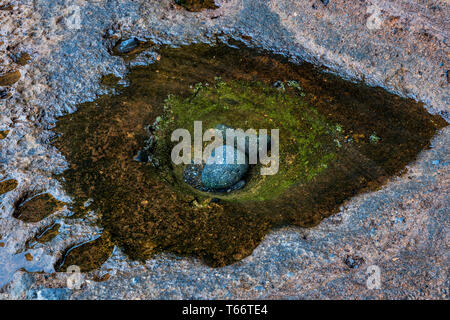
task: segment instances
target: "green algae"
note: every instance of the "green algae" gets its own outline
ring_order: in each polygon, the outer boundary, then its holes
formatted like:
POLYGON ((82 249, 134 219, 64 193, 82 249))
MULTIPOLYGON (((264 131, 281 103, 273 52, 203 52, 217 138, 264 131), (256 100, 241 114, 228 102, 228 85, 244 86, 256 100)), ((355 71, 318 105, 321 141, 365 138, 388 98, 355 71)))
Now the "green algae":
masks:
MULTIPOLYGON (((55 143, 71 165, 61 176, 60 181, 74 200, 73 208, 82 208, 87 199, 94 199, 89 209, 95 212, 108 240, 95 246, 109 253, 110 241, 120 247, 132 259, 143 261, 160 252, 199 257, 210 266, 223 266, 240 260, 249 255, 271 229, 288 224, 306 227, 315 226, 324 218, 336 212, 344 202, 359 193, 379 189, 390 176, 402 173, 409 162, 413 161, 421 150, 428 147, 431 137, 447 123, 439 117, 428 114, 421 104, 392 95, 381 89, 348 82, 317 70, 309 64, 294 65, 282 57, 243 47, 237 49, 223 45, 213 46, 199 44, 180 48, 161 48, 160 59, 152 66, 131 68, 128 87, 117 87, 118 95, 106 95, 80 106, 77 112, 60 118, 55 130, 61 134, 55 143), (158 156, 163 165, 159 167, 132 160, 149 138, 147 127, 170 110, 175 118, 167 126, 184 125, 190 130, 194 120, 205 120, 204 128, 220 123, 243 128, 283 128, 280 177, 262 178, 254 174, 242 191, 226 196, 202 194, 183 183, 179 178, 180 169, 170 165, 169 153, 170 144, 157 142, 158 156), (280 80, 283 88, 275 89, 271 84, 280 80)), ((99 265, 78 250, 71 250, 70 264, 87 263, 86 270, 99 265)), ((104 261, 105 253, 98 261, 104 261)))

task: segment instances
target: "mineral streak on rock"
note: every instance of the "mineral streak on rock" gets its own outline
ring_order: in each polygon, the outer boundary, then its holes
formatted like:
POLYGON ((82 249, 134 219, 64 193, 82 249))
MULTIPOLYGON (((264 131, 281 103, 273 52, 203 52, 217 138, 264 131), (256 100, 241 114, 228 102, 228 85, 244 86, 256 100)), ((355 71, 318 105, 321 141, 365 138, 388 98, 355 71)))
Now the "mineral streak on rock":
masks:
POLYGON ((17 201, 15 205, 15 210, 13 216, 18 219, 28 223, 33 223, 38 222, 50 215, 61 209, 65 204, 65 203, 58 200, 54 198, 51 194, 45 193, 29 198, 25 196, 17 201))

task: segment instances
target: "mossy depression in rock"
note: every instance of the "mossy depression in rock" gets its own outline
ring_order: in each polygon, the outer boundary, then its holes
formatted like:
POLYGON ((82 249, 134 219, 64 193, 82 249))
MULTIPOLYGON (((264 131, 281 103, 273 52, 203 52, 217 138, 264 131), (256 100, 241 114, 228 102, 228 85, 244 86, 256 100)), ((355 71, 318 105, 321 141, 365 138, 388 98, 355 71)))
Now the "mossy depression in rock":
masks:
MULTIPOLYGON (((161 48, 159 61, 147 67, 134 67, 129 74, 130 85, 126 87, 115 86, 119 94, 102 96, 96 101, 83 104, 76 113, 62 117, 55 130, 61 134, 55 142, 72 166, 62 174, 61 181, 75 200, 72 209, 81 208, 87 199, 94 199, 89 209, 95 211, 105 232, 103 236, 121 247, 131 259, 144 260, 161 251, 200 257, 210 266, 223 266, 239 260, 250 254, 271 228, 290 224, 305 227, 315 226, 324 218, 336 212, 344 201, 361 192, 378 189, 389 176, 401 173, 423 148, 427 147, 436 130, 446 125, 442 118, 428 114, 421 104, 389 94, 381 89, 351 83, 321 72, 308 64, 294 65, 282 57, 243 47, 238 49, 222 45, 213 47, 201 44, 178 48, 161 48), (171 142, 166 139, 172 128, 179 127, 191 130, 195 120, 203 120, 204 130, 222 124, 241 129, 280 128, 280 169, 277 175, 264 177, 257 174, 256 166, 250 170, 245 188, 226 194, 209 194, 195 189, 183 182, 181 168, 172 164, 170 158, 171 142), (161 133, 153 150, 148 151, 158 160, 159 165, 134 161, 136 154, 145 147, 149 136, 148 128, 159 117, 161 126, 155 131, 161 133)), ((75 254, 73 250, 71 263, 76 264, 75 254)))
POLYGON ((171 142, 171 133, 178 128, 187 128, 193 138, 194 126, 193 119, 201 121, 205 130, 225 123, 229 126, 244 129, 280 129, 280 165, 277 174, 261 176, 259 166, 255 166, 247 178, 247 186, 241 191, 227 195, 215 195, 220 198, 238 200, 266 200, 278 198, 291 185, 297 182, 307 183, 327 167, 327 163, 333 159, 338 148, 339 131, 313 108, 309 106, 303 98, 304 94, 297 81, 289 81, 285 87, 277 88, 271 83, 265 83, 258 81, 224 81, 217 78, 211 83, 196 83, 191 96, 184 99, 170 94, 165 103, 165 113, 154 135, 158 139, 153 153, 159 164, 159 170, 165 180, 177 185, 180 192, 187 187, 181 183, 181 168, 174 166, 171 160, 170 153, 175 144, 171 142), (173 177, 169 176, 170 171, 174 173, 173 177))

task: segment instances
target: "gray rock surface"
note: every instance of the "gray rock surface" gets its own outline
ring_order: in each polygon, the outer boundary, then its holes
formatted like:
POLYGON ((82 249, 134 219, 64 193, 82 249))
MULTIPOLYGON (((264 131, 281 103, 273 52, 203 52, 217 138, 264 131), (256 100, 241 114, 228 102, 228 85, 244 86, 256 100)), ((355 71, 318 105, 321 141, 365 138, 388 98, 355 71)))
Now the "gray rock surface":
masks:
POLYGON ((204 186, 211 189, 216 190, 226 189, 231 187, 241 180, 247 171, 249 166, 245 153, 234 147, 229 145, 224 145, 214 149, 207 160, 202 172, 201 181, 204 186))
MULTIPOLYGON (((330 1, 325 7, 321 0, 219 0, 220 9, 195 13, 185 11, 168 0, 158 1, 12 0, 13 10, 0 10, 0 75, 18 69, 21 73, 20 81, 0 91, 11 92, 9 99, 0 99, 0 130, 10 130, 8 137, 0 142, 0 176, 18 179, 19 187, 0 197, 0 234, 6 247, 0 247, 0 299, 13 299, 19 296, 35 298, 34 293, 45 288, 65 288, 67 274, 54 273, 53 265, 66 247, 94 237, 100 230, 94 225, 95 215, 65 223, 68 210, 64 209, 38 223, 26 224, 12 217, 14 202, 28 191, 43 190, 64 201, 70 200, 53 176, 69 166, 56 149, 50 146, 51 129, 58 116, 75 111, 77 103, 91 100, 109 90, 99 84, 100 76, 111 73, 123 78, 129 65, 149 64, 159 56, 151 48, 129 63, 110 53, 118 38, 152 39, 156 46, 163 44, 179 45, 195 42, 214 42, 219 39, 237 38, 248 44, 284 54, 294 61, 307 60, 349 79, 363 81, 372 86, 381 86, 394 93, 423 101, 431 113, 439 113, 448 120, 448 27, 449 3, 441 0, 416 1, 411 0, 330 1), (26 250, 25 243, 43 227, 57 221, 62 225, 59 236, 49 242, 26 250), (12 58, 19 51, 29 53, 32 59, 27 65, 18 66, 12 58), (33 262, 24 260, 24 252, 34 256, 33 262), (31 278, 14 276, 28 270, 31 278)), ((448 299, 449 169, 449 128, 444 128, 433 140, 432 148, 421 153, 403 176, 394 178, 379 191, 360 195, 344 204, 340 212, 313 229, 283 228, 272 232, 250 256, 233 265, 218 269, 209 268, 194 259, 160 255, 141 264, 129 260, 117 249, 100 270, 87 274, 85 283, 80 290, 65 293, 59 298, 82 299, 264 298, 387 299, 448 299), (381 271, 381 289, 368 289, 366 272, 369 265, 378 265, 381 271), (363 258, 358 268, 349 268, 347 256, 363 258), (94 282, 93 278, 108 273, 110 277, 108 281, 94 282)))
POLYGON ((41 288, 43 289, 34 290, 30 290, 27 294, 26 298, 32 300, 67 300, 70 296, 72 292, 72 290, 67 288, 41 288))

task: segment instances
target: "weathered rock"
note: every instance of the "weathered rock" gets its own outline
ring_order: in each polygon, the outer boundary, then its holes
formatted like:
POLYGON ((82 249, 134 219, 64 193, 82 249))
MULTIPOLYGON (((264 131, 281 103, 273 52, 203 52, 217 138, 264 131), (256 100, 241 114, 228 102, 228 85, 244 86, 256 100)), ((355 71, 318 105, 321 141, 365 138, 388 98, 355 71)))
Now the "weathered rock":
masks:
POLYGON ((10 97, 11 94, 7 91, 9 90, 2 90, 4 89, 0 90, 0 99, 5 99, 9 97, 10 97))
POLYGON ((69 299, 71 294, 72 294, 72 290, 68 288, 41 288, 36 290, 34 289, 28 292, 26 298, 32 300, 65 300, 69 299))

